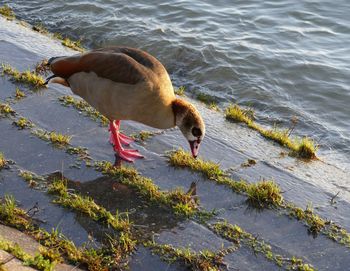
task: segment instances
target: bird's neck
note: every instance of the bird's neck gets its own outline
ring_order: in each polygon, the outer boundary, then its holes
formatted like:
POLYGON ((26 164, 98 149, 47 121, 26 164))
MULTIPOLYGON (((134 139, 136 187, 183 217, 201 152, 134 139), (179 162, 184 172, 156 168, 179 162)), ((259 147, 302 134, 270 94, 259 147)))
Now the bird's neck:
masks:
POLYGON ((174 124, 177 126, 179 126, 182 122, 189 108, 190 103, 182 99, 176 98, 171 104, 174 115, 174 124))

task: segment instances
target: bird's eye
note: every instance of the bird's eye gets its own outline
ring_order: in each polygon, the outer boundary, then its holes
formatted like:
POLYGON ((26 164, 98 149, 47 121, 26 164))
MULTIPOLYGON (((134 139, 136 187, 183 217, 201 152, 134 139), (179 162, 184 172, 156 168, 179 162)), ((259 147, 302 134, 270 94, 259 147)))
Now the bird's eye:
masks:
POLYGON ((196 137, 200 137, 202 134, 201 130, 199 129, 200 128, 194 127, 192 129, 192 135, 196 137))

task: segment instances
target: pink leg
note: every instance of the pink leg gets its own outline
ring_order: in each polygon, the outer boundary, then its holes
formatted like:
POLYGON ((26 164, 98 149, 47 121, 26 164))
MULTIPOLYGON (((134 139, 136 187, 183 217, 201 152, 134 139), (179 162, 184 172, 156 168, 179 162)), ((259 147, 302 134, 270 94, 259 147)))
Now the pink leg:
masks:
MULTIPOLYGON (((125 135, 120 132, 119 131, 120 125, 120 121, 118 120, 116 120, 112 122, 113 124, 113 126, 117 132, 121 143, 124 145, 129 146, 130 144, 130 143, 134 142, 134 139, 125 135)), ((110 135, 110 143, 114 145, 115 145, 114 138, 111 132, 110 135)))
POLYGON ((127 149, 122 148, 122 144, 119 131, 120 121, 110 122, 109 129, 111 133, 110 138, 110 142, 114 145, 114 149, 117 154, 118 152, 119 157, 126 161, 131 162, 138 158, 143 158, 143 157, 137 150, 127 149))

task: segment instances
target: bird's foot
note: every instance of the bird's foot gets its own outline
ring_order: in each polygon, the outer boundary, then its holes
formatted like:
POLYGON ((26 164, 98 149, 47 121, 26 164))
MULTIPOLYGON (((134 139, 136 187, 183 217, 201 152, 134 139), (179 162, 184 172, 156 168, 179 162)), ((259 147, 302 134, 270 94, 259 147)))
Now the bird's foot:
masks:
POLYGON ((119 149, 115 147, 114 148, 114 149, 116 153, 122 159, 128 162, 133 162, 137 159, 144 158, 144 156, 140 154, 138 150, 130 149, 122 149, 124 148, 119 149))
MULTIPOLYGON (((128 146, 130 145, 130 143, 134 142, 134 139, 119 132, 116 132, 116 133, 121 144, 128 146)), ((114 136, 112 132, 110 132, 110 138, 109 140, 112 145, 116 145, 117 140, 114 136)))
POLYGON ((119 139, 120 139, 122 144, 127 145, 128 145, 133 142, 134 142, 134 139, 119 132, 119 139))

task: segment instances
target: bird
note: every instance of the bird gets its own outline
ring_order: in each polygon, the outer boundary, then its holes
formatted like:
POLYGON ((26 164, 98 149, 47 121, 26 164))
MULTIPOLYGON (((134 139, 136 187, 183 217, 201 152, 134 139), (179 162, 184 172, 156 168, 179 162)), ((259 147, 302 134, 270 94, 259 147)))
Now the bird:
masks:
POLYGON ((170 77, 162 63, 150 54, 140 49, 118 46, 111 46, 73 55, 53 57, 48 60, 48 67, 53 74, 46 79, 46 84, 57 83, 70 88, 74 94, 78 95, 103 115, 107 117, 109 121, 110 142, 113 146, 115 153, 122 159, 128 162, 133 162, 139 158, 143 158, 139 151, 123 147, 129 146, 134 140, 120 132, 121 121, 132 120, 159 129, 167 129, 177 126, 189 143, 192 155, 195 159, 198 155, 200 145, 205 135, 205 124, 197 108, 191 103, 183 99, 176 97, 170 77))

